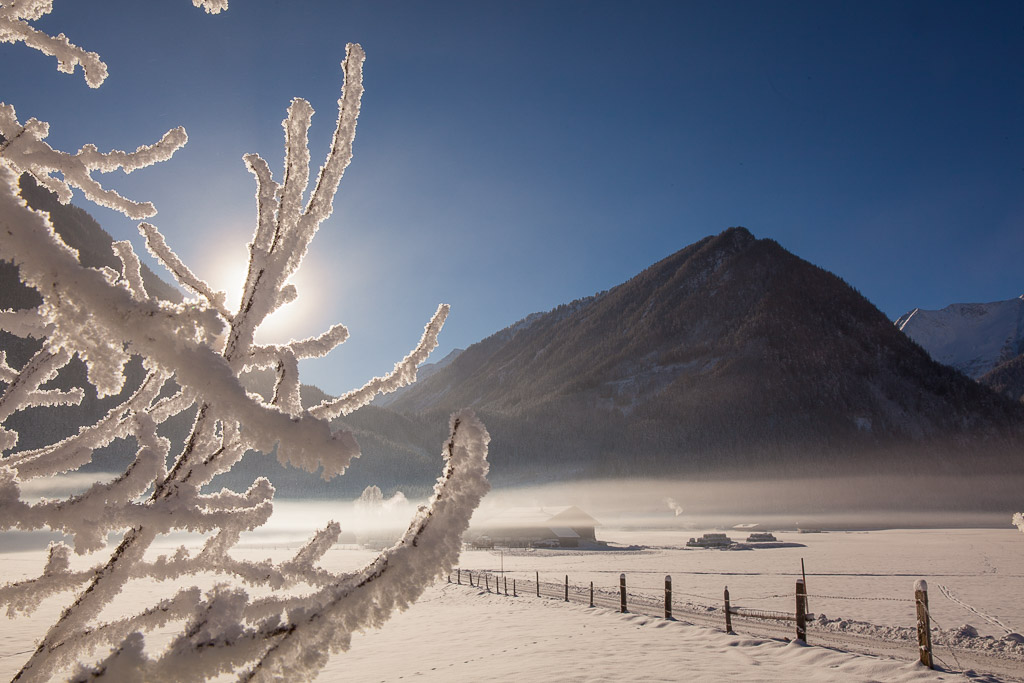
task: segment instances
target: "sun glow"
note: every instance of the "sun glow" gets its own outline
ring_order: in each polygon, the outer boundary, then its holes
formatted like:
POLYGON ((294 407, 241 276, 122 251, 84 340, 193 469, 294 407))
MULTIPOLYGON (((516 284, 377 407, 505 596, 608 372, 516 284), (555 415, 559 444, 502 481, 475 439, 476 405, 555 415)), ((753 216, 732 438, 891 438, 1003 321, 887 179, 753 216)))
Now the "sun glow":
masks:
MULTIPOLYGON (((293 339, 300 339, 318 334, 324 330, 317 329, 317 313, 321 304, 318 284, 323 282, 322 269, 318 264, 315 253, 309 253, 300 268, 289 280, 298 290, 298 298, 269 315, 256 332, 256 343, 283 343, 293 339)), ((238 309, 247 274, 248 258, 247 239, 235 232, 227 233, 200 259, 201 270, 200 275, 216 290, 225 291, 228 310, 233 312, 238 309)))

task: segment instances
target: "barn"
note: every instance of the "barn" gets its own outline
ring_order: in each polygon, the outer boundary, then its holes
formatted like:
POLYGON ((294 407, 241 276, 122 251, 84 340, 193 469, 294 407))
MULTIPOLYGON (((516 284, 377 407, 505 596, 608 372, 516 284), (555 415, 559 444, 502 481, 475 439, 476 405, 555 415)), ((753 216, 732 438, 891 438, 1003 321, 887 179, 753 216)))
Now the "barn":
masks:
POLYGON ((555 547, 572 548, 596 544, 596 527, 600 525, 597 520, 577 506, 551 508, 508 508, 474 526, 474 531, 478 538, 498 546, 519 547, 555 547))

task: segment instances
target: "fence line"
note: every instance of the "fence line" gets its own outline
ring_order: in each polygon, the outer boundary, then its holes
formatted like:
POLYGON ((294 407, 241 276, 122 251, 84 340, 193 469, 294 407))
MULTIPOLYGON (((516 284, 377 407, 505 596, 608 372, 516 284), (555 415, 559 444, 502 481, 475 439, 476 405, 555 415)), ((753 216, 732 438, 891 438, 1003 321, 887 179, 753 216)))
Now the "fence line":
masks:
MULTIPOLYGON (((572 584, 568 574, 559 582, 540 581, 539 571, 535 571, 535 581, 522 581, 524 595, 528 594, 531 584, 537 597, 584 604, 591 608, 602 607, 625 613, 630 612, 673 619, 673 610, 678 610, 689 617, 707 620, 717 615, 724 623, 726 632, 733 633, 732 616, 748 621, 796 623, 796 638, 806 642, 808 626, 813 626, 813 620, 808 620, 807 606, 809 597, 824 599, 915 603, 917 607, 920 661, 929 668, 933 668, 933 652, 931 638, 931 618, 927 601, 927 584, 920 579, 915 585, 914 599, 883 596, 844 596, 807 594, 805 579, 797 579, 795 594, 779 594, 746 598, 752 600, 795 597, 795 608, 793 613, 732 605, 728 588, 724 592, 724 603, 721 607, 688 602, 673 603, 673 595, 692 597, 711 603, 719 602, 705 596, 677 591, 673 592, 671 576, 665 576, 664 596, 653 596, 648 593, 627 592, 625 573, 620 573, 619 590, 596 588, 591 580, 588 586, 572 584)), ((505 572, 500 572, 500 581, 491 570, 478 570, 474 586, 472 572, 466 570, 470 585, 490 593, 493 576, 494 594, 508 596, 508 578, 505 572)), ((456 582, 449 574, 448 582, 464 585, 462 578, 463 569, 456 569, 456 582)), ((517 579, 513 578, 513 597, 519 597, 517 579)), ((862 634, 856 636, 885 644, 881 639, 862 634)), ((946 642, 947 647, 959 667, 960 663, 950 644, 946 642)))

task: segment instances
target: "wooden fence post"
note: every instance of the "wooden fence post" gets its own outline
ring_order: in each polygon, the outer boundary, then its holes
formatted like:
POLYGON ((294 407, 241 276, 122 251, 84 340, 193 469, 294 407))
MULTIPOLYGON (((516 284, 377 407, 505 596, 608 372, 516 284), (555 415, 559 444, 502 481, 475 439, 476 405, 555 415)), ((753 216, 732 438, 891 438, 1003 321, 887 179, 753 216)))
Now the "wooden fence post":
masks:
POLYGON ((474 587, 472 572, 471 570, 468 570, 469 579, 469 583, 471 587, 474 587))
POLYGON ((730 594, 727 585, 724 590, 724 607, 725 615, 726 633, 733 633, 731 618, 730 594))
POLYGON ((796 639, 806 642, 806 590, 804 580, 798 579, 796 583, 796 639))
POLYGON ((569 584, 567 575, 565 575, 565 584, 564 601, 567 602, 569 601, 568 592, 569 584))
POLYGON ((539 575, 539 571, 535 571, 536 584, 536 594, 539 599, 540 596, 540 588, 539 575))
POLYGON ((485 574, 486 591, 490 593, 489 578, 489 574, 485 574))
POLYGON ((915 599, 917 615, 917 623, 920 657, 920 662, 930 669, 934 668, 933 662, 930 629, 930 618, 928 608, 928 590, 926 581, 922 579, 915 582, 915 599))
POLYGON ((620 573, 620 613, 627 613, 626 590, 626 578, 624 573, 620 573))
POLYGON ((665 611, 664 609, 665 619, 672 619, 672 582, 670 574, 665 576, 665 611))
POLYGON ((459 585, 462 585, 461 578, 461 569, 457 569, 457 581, 459 585))
POLYGON ((594 606, 594 594, 593 581, 591 581, 590 584, 590 602, 589 607, 593 608, 594 606))
POLYGON ((804 608, 805 614, 810 612, 806 594, 806 576, 805 569, 804 560, 805 559, 801 558, 801 568, 802 578, 804 582, 805 587, 804 608))
POLYGON ((450 572, 447 576, 447 583, 452 584, 451 579, 450 572))
POLYGON ((504 578, 503 576, 504 582, 504 593, 507 597, 508 594, 507 577, 506 575, 504 578))
POLYGON ((517 597, 516 586, 516 581, 514 578, 513 583, 513 597, 517 597))

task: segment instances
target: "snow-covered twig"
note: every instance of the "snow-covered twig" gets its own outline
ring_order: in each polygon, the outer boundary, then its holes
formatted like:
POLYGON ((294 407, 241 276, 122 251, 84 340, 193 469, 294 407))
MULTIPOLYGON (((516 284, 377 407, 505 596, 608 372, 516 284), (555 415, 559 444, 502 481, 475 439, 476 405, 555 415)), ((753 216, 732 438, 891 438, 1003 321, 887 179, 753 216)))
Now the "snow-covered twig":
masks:
POLYGON ((426 327, 418 344, 402 361, 396 364, 392 372, 382 377, 376 377, 359 389, 347 393, 332 401, 326 401, 311 409, 309 413, 316 417, 329 419, 342 415, 346 415, 369 403, 376 395, 391 392, 415 382, 417 368, 437 346, 437 339, 449 311, 449 305, 441 304, 426 327))
POLYGON ((204 9, 208 13, 215 14, 228 10, 228 0, 192 0, 195 7, 204 9))
POLYGON ((206 282, 196 276, 181 260, 167 244, 165 239, 156 227, 143 221, 139 226, 140 233, 145 237, 147 250, 167 269, 179 284, 203 297, 211 307, 218 311, 225 319, 230 320, 231 316, 226 307, 224 292, 214 292, 206 282))
MULTIPOLYGON (((264 524, 272 512, 273 485, 260 476, 244 491, 202 492, 215 476, 232 468, 249 449, 275 451, 280 462, 329 477, 342 474, 360 449, 350 431, 332 431, 329 420, 366 404, 373 396, 414 382, 417 367, 435 347, 449 307, 440 305, 415 349, 386 376, 306 412, 300 404, 299 360, 326 355, 348 337, 348 329, 337 324, 318 336, 279 345, 255 345, 253 335, 269 314, 299 296, 290 280, 317 230, 331 214, 338 185, 351 157, 362 92, 363 49, 349 44, 343 64, 344 80, 331 148, 311 190, 308 132, 314 110, 304 99, 293 100, 285 120, 285 174, 279 184, 262 158, 249 154, 243 159, 256 179, 257 218, 239 310, 228 311, 223 296, 193 274, 152 224, 139 225, 149 250, 196 299, 177 304, 148 296, 137 255, 129 242, 113 243, 122 270, 86 267, 58 234, 49 214, 32 209, 20 195, 19 176, 28 172, 66 204, 76 186, 91 200, 137 219, 156 213, 152 204, 124 199, 92 178, 93 171, 134 170, 168 158, 186 141, 183 129, 172 130, 159 143, 133 151, 101 153, 91 144, 72 155, 46 145, 48 125, 32 118, 20 125, 13 107, 0 104, 0 257, 17 265, 23 283, 37 292, 43 303, 27 311, 0 311, 0 329, 35 342, 34 356, 14 363, 0 350, 0 422, 23 410, 53 410, 84 401, 83 387, 44 387, 76 357, 85 363, 87 380, 100 398, 124 391, 129 355, 142 356, 143 380, 94 422, 42 447, 13 451, 20 435, 0 425, 0 529, 53 529, 70 535, 78 554, 102 550, 111 532, 122 537, 107 559, 85 570, 71 570, 69 545, 54 544, 38 577, 0 587, 0 604, 11 614, 30 612, 47 596, 73 591, 75 597, 43 636, 15 679, 197 680, 244 669, 246 680, 310 678, 331 652, 347 648, 352 630, 377 625, 416 599, 431 580, 454 564, 471 514, 486 491, 487 432, 471 412, 453 416, 445 468, 429 507, 421 508, 401 541, 359 572, 336 574, 317 565, 340 536, 340 526, 330 522, 291 558, 280 562, 240 560, 231 555, 242 533, 264 524), (61 500, 22 500, 23 482, 77 470, 92 460, 95 451, 120 439, 135 441, 135 456, 122 472, 61 500), (195 585, 151 606, 126 606, 121 618, 103 621, 102 613, 128 583, 141 580, 183 581, 201 572, 275 590, 273 597, 253 600, 238 586, 219 585, 204 594, 195 585), (209 535, 200 550, 145 560, 156 537, 179 529, 209 535), (238 377, 251 368, 275 368, 274 397, 268 401, 246 392, 238 377), (154 658, 146 651, 144 634, 173 620, 188 622, 169 648, 154 658), (157 429, 175 415, 191 410, 194 417, 190 434, 176 450, 157 429)), ((49 0, 0 0, 0 40, 54 50, 63 65, 81 63, 89 80, 97 72, 64 37, 39 37, 27 23, 50 11, 49 0)), ((192 0, 212 14, 228 8, 226 0, 192 0)))
MULTIPOLYGON (((52 0, 1 0, 0 5, 0 42, 13 43, 20 42, 47 55, 57 57, 58 71, 72 75, 76 66, 81 66, 87 83, 91 88, 98 88, 107 76, 107 67, 96 53, 87 51, 71 43, 63 33, 56 36, 51 36, 33 28, 27 22, 35 20, 52 11, 52 0)), ((193 0, 200 3, 205 0, 193 0)))
POLYGON ((6 139, 0 156, 6 165, 18 173, 29 172, 40 185, 54 192, 62 204, 71 201, 73 187, 79 188, 90 201, 123 213, 131 218, 140 219, 155 215, 156 209, 150 202, 136 202, 125 198, 114 191, 103 188, 92 176, 93 171, 108 172, 120 169, 127 173, 168 159, 187 142, 186 131, 181 127, 168 131, 156 144, 138 147, 134 152, 114 151, 102 153, 90 143, 73 155, 55 150, 43 141, 49 135, 49 124, 31 118, 22 126, 18 121, 14 107, 0 102, 0 134, 6 139), (52 173, 60 171, 63 180, 53 177, 52 173))

